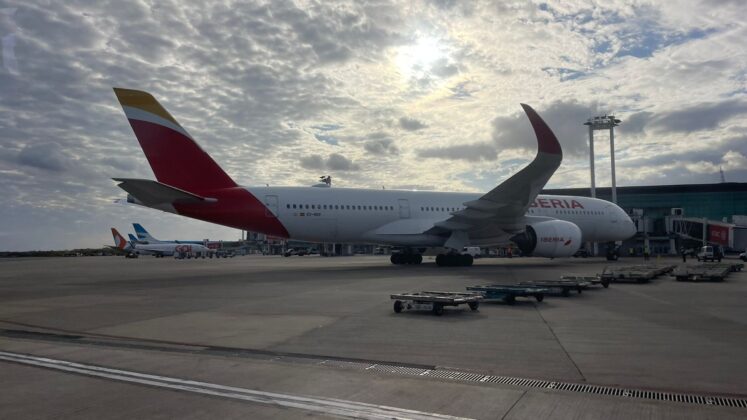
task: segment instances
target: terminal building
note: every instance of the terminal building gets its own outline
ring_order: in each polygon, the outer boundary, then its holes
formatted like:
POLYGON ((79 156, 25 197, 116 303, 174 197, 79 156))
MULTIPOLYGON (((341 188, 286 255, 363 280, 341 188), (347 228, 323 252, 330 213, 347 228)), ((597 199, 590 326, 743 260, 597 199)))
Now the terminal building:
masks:
MULTIPOLYGON (((706 244, 719 245, 727 250, 743 252, 747 246, 747 183, 724 182, 712 184, 697 184, 654 186, 639 186, 617 187, 617 204, 626 211, 637 225, 638 233, 632 238, 621 245, 621 255, 641 255, 647 245, 652 254, 677 254, 681 248, 690 249, 706 244)), ((590 196, 590 188, 544 189, 545 194, 590 196)), ((611 201, 611 189, 596 187, 596 198, 611 201)))

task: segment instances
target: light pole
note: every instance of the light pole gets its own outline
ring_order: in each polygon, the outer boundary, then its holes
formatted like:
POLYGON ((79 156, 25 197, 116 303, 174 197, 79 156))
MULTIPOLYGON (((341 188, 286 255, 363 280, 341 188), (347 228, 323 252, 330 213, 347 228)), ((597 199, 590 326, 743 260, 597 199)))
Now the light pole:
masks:
MULTIPOLYGON (((611 115, 603 115, 589 118, 584 124, 589 127, 590 170, 591 190, 591 197, 596 197, 595 172, 594 141, 594 130, 609 130, 610 144, 611 174, 611 198, 613 203, 617 204, 615 165, 614 144, 614 128, 622 121, 611 115)), ((597 255, 597 244, 593 242, 593 254, 597 255)))
POLYGON ((596 198, 595 183, 594 141, 593 134, 594 130, 609 130, 610 144, 611 172, 611 180, 612 202, 617 204, 616 183, 615 166, 614 143, 614 127, 618 126, 621 120, 615 118, 614 115, 605 115, 590 118, 583 124, 589 127, 590 166, 591 174, 591 196, 596 198))

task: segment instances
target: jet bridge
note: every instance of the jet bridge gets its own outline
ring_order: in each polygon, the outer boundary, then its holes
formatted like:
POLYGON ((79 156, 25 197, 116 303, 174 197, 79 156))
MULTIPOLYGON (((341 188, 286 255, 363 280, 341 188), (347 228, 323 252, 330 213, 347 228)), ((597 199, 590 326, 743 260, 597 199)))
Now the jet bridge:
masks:
POLYGON ((733 249, 742 250, 747 246, 747 228, 738 226, 734 224, 702 218, 675 216, 667 217, 668 231, 682 238, 700 241, 704 244, 713 244, 733 249))

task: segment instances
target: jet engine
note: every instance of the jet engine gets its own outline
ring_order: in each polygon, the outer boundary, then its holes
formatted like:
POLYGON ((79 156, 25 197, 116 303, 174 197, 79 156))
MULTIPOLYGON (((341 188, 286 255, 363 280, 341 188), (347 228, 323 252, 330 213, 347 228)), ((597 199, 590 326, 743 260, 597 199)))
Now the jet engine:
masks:
POLYGON ((580 228, 573 223, 561 220, 548 220, 527 225, 524 233, 512 237, 511 239, 525 255, 553 258, 558 257, 569 257, 575 254, 582 244, 581 240, 582 236, 580 228))

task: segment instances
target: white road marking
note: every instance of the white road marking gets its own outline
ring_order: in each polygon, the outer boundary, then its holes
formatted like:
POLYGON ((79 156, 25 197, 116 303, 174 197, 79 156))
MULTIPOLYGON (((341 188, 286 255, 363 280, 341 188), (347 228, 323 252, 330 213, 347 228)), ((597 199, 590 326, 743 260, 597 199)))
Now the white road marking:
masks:
POLYGON ((67 361, 0 351, 0 360, 58 370, 68 372, 126 382, 241 400, 270 405, 293 408, 351 418, 376 419, 464 419, 464 418, 379 405, 337 399, 274 393, 188 380, 101 367, 67 361))

